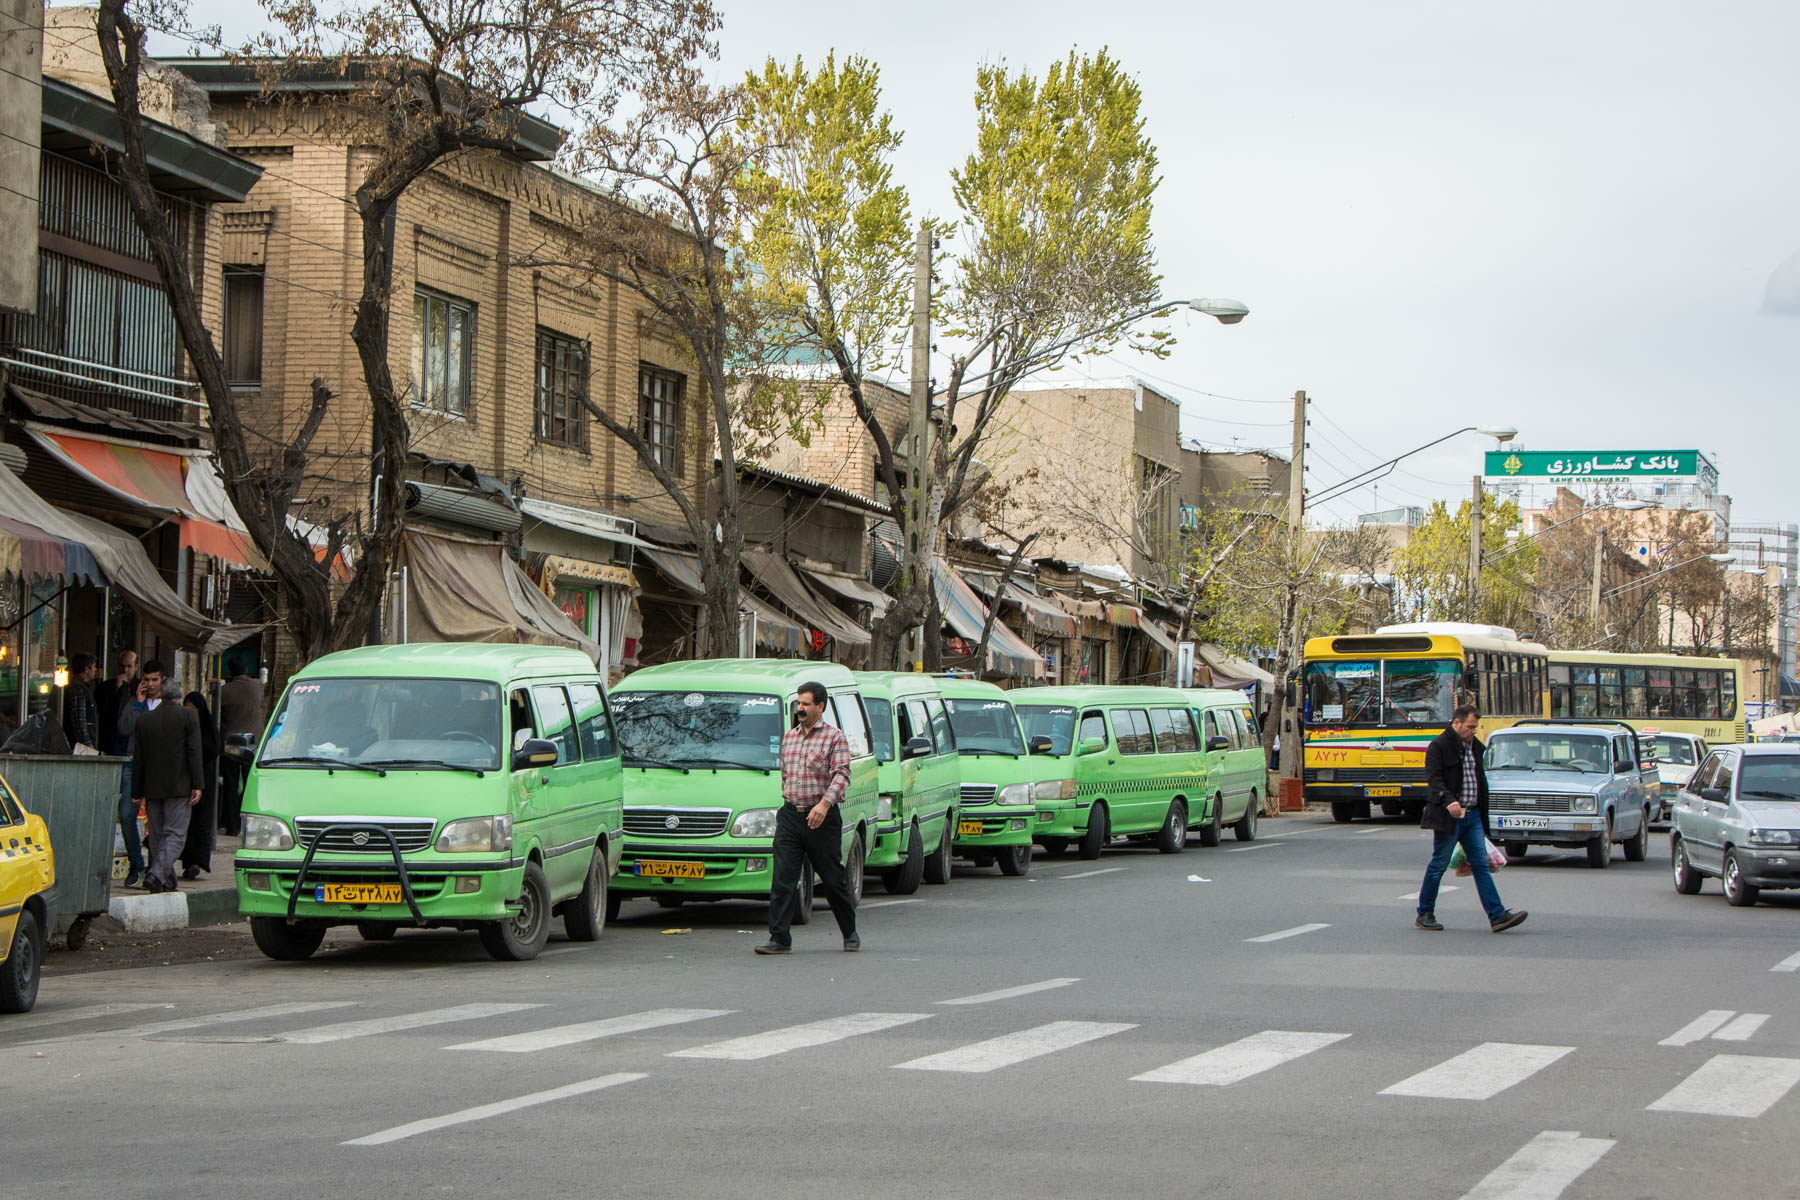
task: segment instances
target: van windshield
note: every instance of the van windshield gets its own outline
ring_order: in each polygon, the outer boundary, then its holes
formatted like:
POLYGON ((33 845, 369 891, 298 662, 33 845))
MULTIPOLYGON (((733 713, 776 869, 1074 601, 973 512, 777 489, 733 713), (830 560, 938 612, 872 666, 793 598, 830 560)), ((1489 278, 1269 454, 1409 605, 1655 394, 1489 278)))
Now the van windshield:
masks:
POLYGON ((435 762, 451 768, 499 770, 501 741, 499 686, 481 681, 413 678, 331 678, 295 681, 283 696, 258 759, 259 769, 324 769, 334 761, 348 764, 400 761, 423 767, 435 762))
POLYGON ((1611 758, 1609 739, 1605 736, 1556 732, 1528 733, 1501 732, 1492 738, 1486 752, 1486 766, 1489 771, 1514 770, 1569 770, 1604 774, 1610 770, 1611 758))
POLYGON ((1071 706, 1017 705, 1016 711, 1027 739, 1042 736, 1048 737, 1052 744, 1050 754, 1060 757, 1069 754, 1072 745, 1077 710, 1071 706))
POLYGON ((962 753, 990 753, 1020 757, 1026 753, 1019 731, 1019 722, 1010 703, 1004 700, 945 699, 958 751, 962 753))
POLYGON ((777 696, 730 692, 615 692, 609 697, 625 765, 713 766, 728 763, 761 770, 778 770, 781 737, 784 731, 782 700, 777 696))

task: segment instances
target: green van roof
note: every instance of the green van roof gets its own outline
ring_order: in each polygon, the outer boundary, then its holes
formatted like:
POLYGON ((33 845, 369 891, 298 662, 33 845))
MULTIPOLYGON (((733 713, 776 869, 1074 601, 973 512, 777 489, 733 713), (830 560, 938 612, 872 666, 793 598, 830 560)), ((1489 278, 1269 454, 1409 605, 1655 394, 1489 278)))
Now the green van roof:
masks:
MULTIPOLYGON (((980 698, 985 700, 1002 699, 1012 703, 1018 703, 1014 695, 992 683, 971 678, 955 677, 939 678, 939 689, 941 694, 950 698, 980 698)), ((1020 694, 1027 694, 1035 689, 1026 689, 1020 694)))
POLYGON ((1071 685, 1052 687, 1017 689, 1007 695, 1015 707, 1037 705, 1094 705, 1106 707, 1130 704, 1167 706, 1176 705, 1188 706, 1197 690, 1154 687, 1106 685, 1071 685))
POLYGON ((769 659, 708 659, 665 663, 639 669, 621 680, 613 690, 702 690, 793 693, 803 682, 813 681, 821 684, 830 692, 854 689, 855 681, 851 671, 840 664, 821 661, 769 659))
POLYGON ((572 648, 495 643, 441 642, 366 646, 327 654, 306 665, 295 675, 295 679, 375 675, 475 679, 504 683, 517 678, 566 675, 598 675, 594 663, 585 654, 572 648))
POLYGON ((899 696, 936 696, 941 694, 941 685, 948 682, 940 677, 917 672, 893 671, 854 671, 853 676, 866 695, 889 699, 899 696))

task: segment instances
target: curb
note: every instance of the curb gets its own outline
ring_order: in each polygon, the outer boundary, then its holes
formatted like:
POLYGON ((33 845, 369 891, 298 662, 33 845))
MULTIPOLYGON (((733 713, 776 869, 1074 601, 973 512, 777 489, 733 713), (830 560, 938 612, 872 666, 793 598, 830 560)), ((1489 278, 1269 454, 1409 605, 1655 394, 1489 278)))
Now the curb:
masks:
POLYGON ((180 891, 139 895, 117 896, 110 900, 108 914, 129 933, 153 933, 195 927, 233 923, 241 919, 235 888, 215 888, 184 892, 180 891))

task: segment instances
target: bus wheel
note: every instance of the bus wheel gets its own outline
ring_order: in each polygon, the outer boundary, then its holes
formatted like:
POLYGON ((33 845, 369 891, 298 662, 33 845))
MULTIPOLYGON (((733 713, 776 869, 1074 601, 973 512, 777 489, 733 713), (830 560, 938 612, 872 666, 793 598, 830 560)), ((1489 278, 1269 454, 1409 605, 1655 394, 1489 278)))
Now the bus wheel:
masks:
POLYGON ((1096 803, 1090 811, 1087 830, 1080 842, 1078 852, 1080 858, 1084 860, 1097 860, 1110 839, 1108 814, 1105 805, 1096 803))
POLYGON ((1356 811, 1356 802, 1344 801, 1331 801, 1331 807, 1332 815, 1335 822, 1340 823, 1350 823, 1355 819, 1356 811))

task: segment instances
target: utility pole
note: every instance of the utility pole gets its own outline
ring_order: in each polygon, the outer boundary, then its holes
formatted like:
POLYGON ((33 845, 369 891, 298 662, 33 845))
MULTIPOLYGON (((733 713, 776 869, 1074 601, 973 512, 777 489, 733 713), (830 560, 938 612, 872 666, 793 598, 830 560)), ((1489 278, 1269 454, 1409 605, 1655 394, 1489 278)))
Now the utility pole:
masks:
POLYGON ((1483 488, 1481 475, 1477 474, 1473 478, 1470 523, 1469 562, 1469 620, 1476 623, 1480 621, 1480 579, 1482 556, 1483 488))
MULTIPOLYGON (((932 588, 930 557, 935 549, 935 529, 928 529, 930 456, 931 452, 930 391, 930 320, 932 240, 929 226, 920 225, 915 248, 915 276, 912 333, 909 423, 906 444, 907 463, 906 526, 902 537, 907 595, 932 588)), ((923 670, 925 631, 922 621, 909 630, 905 640, 905 669, 923 670)))
MULTIPOLYGON (((1297 712, 1286 705, 1287 676, 1300 661, 1302 645, 1301 632, 1298 627, 1298 607, 1293 590, 1296 584, 1290 579, 1285 600, 1287 612, 1277 664, 1277 677, 1271 707, 1274 728, 1280 735, 1279 769, 1285 794, 1288 786, 1285 781, 1302 779, 1303 756, 1297 712)), ((1305 509, 1305 460, 1308 400, 1305 391, 1296 391, 1294 400, 1288 510, 1289 535, 1293 562, 1300 561, 1305 509)))
POLYGON ((1304 513, 1304 453, 1306 446, 1306 407, 1308 402, 1304 391, 1296 391, 1294 398, 1291 464, 1288 509, 1288 518, 1290 526, 1297 531, 1301 527, 1304 513))

